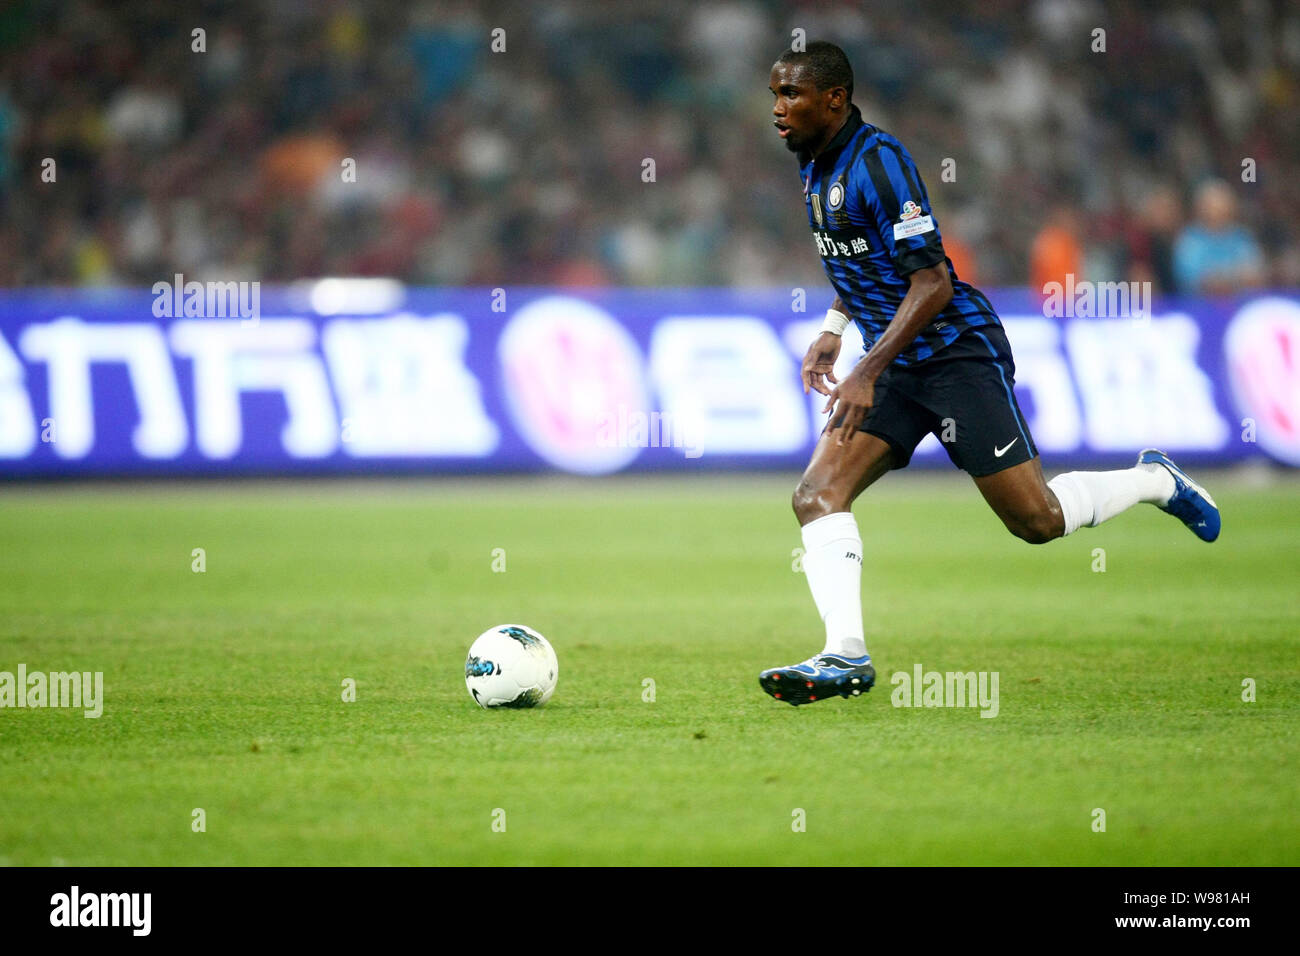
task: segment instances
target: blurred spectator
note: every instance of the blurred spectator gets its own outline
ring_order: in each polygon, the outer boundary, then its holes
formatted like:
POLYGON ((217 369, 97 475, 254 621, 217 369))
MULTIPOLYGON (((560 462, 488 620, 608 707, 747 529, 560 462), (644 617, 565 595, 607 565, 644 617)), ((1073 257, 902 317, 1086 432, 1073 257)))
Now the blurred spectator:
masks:
POLYGON ((1178 196, 1174 189, 1166 186, 1153 188, 1146 196, 1137 216, 1127 231, 1128 263, 1127 281, 1151 282, 1156 293, 1172 294, 1177 291, 1178 285, 1174 275, 1173 260, 1174 245, 1181 223, 1181 210, 1178 196))
POLYGON ((1072 275, 1077 280, 1082 279, 1083 250, 1080 240, 1079 218, 1072 206, 1062 204, 1053 208, 1046 223, 1034 238, 1030 252, 1030 288, 1041 292, 1049 282, 1067 285, 1067 275, 1072 275))
POLYGON ((1199 187, 1195 197, 1196 222, 1188 225, 1178 237, 1173 254, 1174 269, 1179 291, 1184 293, 1227 294, 1260 284, 1263 277, 1263 257, 1257 244, 1250 234, 1237 220, 1235 196, 1226 182, 1212 180, 1199 187))
POLYGON ((973 238, 973 227, 970 215, 964 211, 955 210, 943 221, 943 246, 955 272, 960 279, 977 286, 981 281, 975 249, 967 237, 973 238))

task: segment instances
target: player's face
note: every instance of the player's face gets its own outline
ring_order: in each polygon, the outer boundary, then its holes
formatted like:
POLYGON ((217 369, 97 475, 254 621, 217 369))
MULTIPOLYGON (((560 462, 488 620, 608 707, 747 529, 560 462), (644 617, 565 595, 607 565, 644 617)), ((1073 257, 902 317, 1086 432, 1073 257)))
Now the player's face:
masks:
POLYGON ((773 109, 774 125, 790 151, 796 152, 802 149, 814 150, 824 144, 836 114, 830 107, 837 94, 832 90, 819 91, 802 65, 777 62, 771 71, 769 88, 775 97, 773 109))

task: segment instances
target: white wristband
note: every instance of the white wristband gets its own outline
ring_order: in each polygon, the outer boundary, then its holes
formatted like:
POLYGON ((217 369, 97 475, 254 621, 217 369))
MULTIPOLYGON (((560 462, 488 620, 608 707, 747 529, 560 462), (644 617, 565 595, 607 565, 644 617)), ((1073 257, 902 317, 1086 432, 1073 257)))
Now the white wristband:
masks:
POLYGON ((821 331, 830 333, 834 335, 840 336, 848 325, 850 321, 849 317, 839 311, 832 309, 828 309, 821 331))

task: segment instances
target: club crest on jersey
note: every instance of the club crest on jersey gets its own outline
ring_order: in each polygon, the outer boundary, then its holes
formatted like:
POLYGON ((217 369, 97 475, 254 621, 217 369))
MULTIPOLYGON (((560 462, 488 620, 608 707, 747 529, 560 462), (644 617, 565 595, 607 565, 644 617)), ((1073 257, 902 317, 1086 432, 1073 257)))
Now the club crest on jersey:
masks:
POLYGON ((921 215, 922 209, 913 200, 907 200, 902 207, 900 220, 905 221, 913 219, 921 215))
POLYGON ((827 201, 828 210, 838 210, 843 204, 845 192, 842 182, 837 182, 832 184, 828 192, 827 201))
POLYGON ((823 213, 820 202, 820 196, 816 193, 812 193, 809 198, 811 203, 815 222, 819 228, 824 225, 823 218, 823 213))

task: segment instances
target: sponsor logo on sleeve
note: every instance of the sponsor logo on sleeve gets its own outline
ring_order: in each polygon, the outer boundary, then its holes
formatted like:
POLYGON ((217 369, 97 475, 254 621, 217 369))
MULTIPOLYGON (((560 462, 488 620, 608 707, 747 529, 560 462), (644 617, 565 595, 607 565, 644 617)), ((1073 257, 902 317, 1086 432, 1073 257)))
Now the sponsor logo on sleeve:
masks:
POLYGON ((910 201, 904 208, 903 221, 893 224, 893 234, 895 241, 933 231, 935 227, 931 215, 917 216, 918 211, 910 201), (907 206, 913 206, 914 211, 910 219, 907 212, 907 206))

